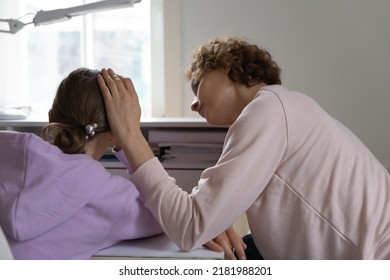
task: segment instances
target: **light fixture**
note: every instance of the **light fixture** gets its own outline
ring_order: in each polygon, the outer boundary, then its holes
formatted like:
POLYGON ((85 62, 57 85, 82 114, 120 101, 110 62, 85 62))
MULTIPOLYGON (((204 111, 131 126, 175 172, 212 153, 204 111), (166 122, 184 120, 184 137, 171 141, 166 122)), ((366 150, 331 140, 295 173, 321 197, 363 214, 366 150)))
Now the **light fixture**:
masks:
POLYGON ((25 26, 32 23, 36 26, 51 24, 58 22, 69 20, 73 17, 101 11, 116 9, 122 8, 131 7, 136 3, 142 2, 140 0, 105 0, 77 6, 62 9, 58 9, 47 11, 42 10, 36 13, 32 21, 33 22, 25 23, 15 19, 0 19, 0 22, 4 22, 8 23, 8 29, 0 29, 0 32, 14 34, 21 30, 25 26))
MULTIPOLYGON (((25 23, 15 19, 0 19, 0 22, 4 22, 8 23, 9 29, 0 29, 0 32, 14 34, 21 30, 25 26, 32 23, 36 26, 52 24, 58 22, 69 20, 73 17, 101 11, 130 7, 137 3, 141 2, 141 0, 105 0, 68 8, 45 11, 42 10, 36 13, 32 21, 33 22, 25 23)), ((18 108, 0 108, 0 120, 8 120, 24 119, 28 116, 24 111, 18 108)))

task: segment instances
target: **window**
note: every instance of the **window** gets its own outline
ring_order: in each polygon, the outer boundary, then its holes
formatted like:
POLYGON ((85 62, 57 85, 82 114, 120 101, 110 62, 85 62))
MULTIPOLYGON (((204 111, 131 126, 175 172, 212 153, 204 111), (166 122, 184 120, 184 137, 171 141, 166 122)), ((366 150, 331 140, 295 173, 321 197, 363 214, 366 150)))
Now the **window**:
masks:
MULTIPOLYGON (((10 48, 6 55, 2 54, 7 70, 7 80, 0 90, 6 92, 0 105, 15 105, 19 106, 28 105, 37 110, 46 112, 50 107, 59 83, 67 74, 76 68, 81 66, 99 69, 103 67, 111 67, 119 73, 132 78, 140 98, 143 114, 147 117, 151 116, 151 15, 150 0, 143 0, 132 8, 128 8, 102 12, 72 18, 70 21, 43 26, 35 27, 28 25, 16 35, 0 35, 0 41, 19 48, 10 48), (9 71, 14 72, 18 77, 10 77, 9 71)), ((56 1, 36 0, 8 0, 8 5, 14 5, 13 13, 8 15, 1 13, 0 18, 12 18, 25 14, 20 20, 24 22, 31 21, 32 16, 25 13, 30 12, 34 13, 40 10, 49 10, 80 5, 88 2, 81 0, 61 0, 56 1), (22 12, 15 16, 15 11, 22 12)), ((1 0, 4 4, 5 0, 1 0)))

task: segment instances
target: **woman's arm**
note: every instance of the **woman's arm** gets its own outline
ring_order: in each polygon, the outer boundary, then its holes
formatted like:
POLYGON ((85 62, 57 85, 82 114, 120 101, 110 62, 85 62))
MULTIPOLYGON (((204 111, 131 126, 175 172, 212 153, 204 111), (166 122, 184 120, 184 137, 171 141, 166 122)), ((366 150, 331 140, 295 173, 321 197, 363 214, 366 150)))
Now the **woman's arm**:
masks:
POLYGON ((118 142, 134 170, 131 176, 155 217, 159 220, 164 230, 171 239, 183 250, 191 250, 206 243, 226 230, 247 210, 260 195, 272 177, 282 158, 286 147, 286 121, 283 109, 278 98, 273 95, 268 95, 253 104, 248 105, 249 109, 230 127, 222 155, 216 165, 205 170, 202 174, 198 184, 196 194, 191 196, 177 186, 175 180, 169 176, 153 153, 142 134, 140 126, 140 108, 136 92, 130 79, 115 75, 114 71, 102 69, 102 75, 98 79, 104 97, 111 128, 118 142))

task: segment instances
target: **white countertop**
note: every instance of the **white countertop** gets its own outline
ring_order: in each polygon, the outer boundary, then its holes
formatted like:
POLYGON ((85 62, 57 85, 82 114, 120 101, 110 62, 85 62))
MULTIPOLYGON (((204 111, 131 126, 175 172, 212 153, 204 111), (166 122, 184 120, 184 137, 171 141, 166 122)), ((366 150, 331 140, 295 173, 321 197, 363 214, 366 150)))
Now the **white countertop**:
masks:
POLYGON ((151 237, 140 239, 124 241, 113 246, 102 250, 96 253, 91 259, 206 259, 210 260, 219 259, 224 259, 224 253, 213 251, 204 247, 189 252, 181 251, 177 245, 164 234, 151 237))

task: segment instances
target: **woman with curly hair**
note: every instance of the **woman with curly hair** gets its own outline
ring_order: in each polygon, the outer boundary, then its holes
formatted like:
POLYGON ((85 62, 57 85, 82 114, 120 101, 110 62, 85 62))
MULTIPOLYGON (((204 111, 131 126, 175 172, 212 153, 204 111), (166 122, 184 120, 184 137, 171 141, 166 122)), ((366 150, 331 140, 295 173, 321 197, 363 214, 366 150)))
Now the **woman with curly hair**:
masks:
POLYGON ((230 238, 230 226, 245 212, 254 242, 265 259, 390 259, 390 176, 384 167, 361 141, 346 127, 329 115, 313 100, 302 93, 291 91, 281 85, 280 69, 267 51, 241 38, 217 39, 205 44, 195 51, 193 63, 186 73, 195 96, 192 108, 211 124, 229 126, 222 153, 216 165, 204 170, 198 183, 190 196, 183 193, 154 156, 142 135, 139 124, 140 108, 136 92, 130 79, 116 75, 111 69, 102 71, 99 82, 103 94, 111 128, 126 156, 135 170, 131 176, 153 213, 159 220, 164 230, 182 249, 190 250, 206 242, 226 230, 226 235, 230 238))

